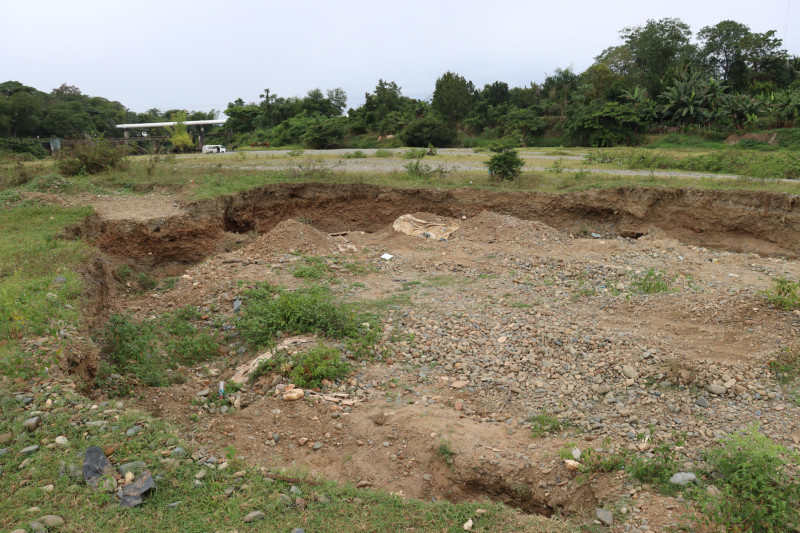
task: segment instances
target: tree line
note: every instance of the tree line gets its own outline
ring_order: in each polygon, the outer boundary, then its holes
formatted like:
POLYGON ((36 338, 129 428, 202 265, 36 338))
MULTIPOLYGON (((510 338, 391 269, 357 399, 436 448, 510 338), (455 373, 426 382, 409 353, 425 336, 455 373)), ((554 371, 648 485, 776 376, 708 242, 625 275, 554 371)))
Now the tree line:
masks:
MULTIPOLYGON (((548 136, 559 143, 592 146, 635 144, 644 133, 658 131, 730 132, 755 127, 784 127, 796 125, 800 116, 800 58, 785 51, 774 30, 758 34, 744 24, 729 20, 700 29, 696 34, 680 19, 667 18, 620 30, 621 43, 603 50, 586 70, 578 74, 570 68, 557 69, 542 82, 514 88, 499 80, 480 88, 456 72, 446 72, 436 80, 431 102, 407 97, 395 82, 380 80, 358 109, 346 108, 347 96, 342 89, 312 90, 302 97, 282 97, 265 88, 256 101, 235 100, 226 106, 227 128, 233 135, 232 144, 241 145, 267 142, 273 145, 298 144, 315 148, 376 145, 380 136, 383 144, 400 142, 413 146, 467 145, 499 138, 522 146, 547 142, 548 136)), ((108 134, 115 123, 168 120, 182 110, 131 113, 119 103, 82 95, 77 88, 65 85, 46 94, 12 81, 0 85, 0 136, 108 134)), ((208 113, 183 111, 188 120, 216 117, 214 110, 208 113)))

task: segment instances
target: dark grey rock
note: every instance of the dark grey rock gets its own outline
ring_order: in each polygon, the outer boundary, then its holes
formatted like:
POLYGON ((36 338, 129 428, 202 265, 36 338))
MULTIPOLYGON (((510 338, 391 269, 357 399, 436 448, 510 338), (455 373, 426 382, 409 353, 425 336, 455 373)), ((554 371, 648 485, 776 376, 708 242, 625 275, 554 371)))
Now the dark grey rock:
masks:
POLYGON ((99 479, 113 471, 113 467, 101 449, 96 446, 90 446, 86 451, 84 455, 83 476, 86 483, 93 488, 97 490, 99 479))
POLYGON ((708 408, 710 405, 706 398, 701 396, 696 401, 696 405, 697 405, 704 408, 708 408))
POLYGON ((141 475, 136 478, 133 482, 125 486, 122 491, 122 496, 120 502, 120 507, 134 507, 140 505, 145 494, 156 487, 155 481, 152 476, 149 470, 145 470, 141 475))

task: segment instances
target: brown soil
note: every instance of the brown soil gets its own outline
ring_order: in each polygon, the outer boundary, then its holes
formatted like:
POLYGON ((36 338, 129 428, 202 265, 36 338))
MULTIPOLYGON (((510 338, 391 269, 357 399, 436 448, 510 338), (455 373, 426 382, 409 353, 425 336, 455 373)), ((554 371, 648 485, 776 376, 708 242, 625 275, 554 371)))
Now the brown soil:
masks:
MULTIPOLYGON (((375 271, 361 276, 337 273, 347 283, 358 281, 366 286, 354 299, 378 299, 397 293, 406 282, 461 283, 474 304, 506 310, 529 289, 550 275, 595 269, 623 280, 626 270, 665 269, 675 274, 682 287, 703 286, 705 291, 607 300, 576 299, 567 307, 549 303, 563 297, 559 281, 527 311, 531 337, 540 335, 539 322, 553 316, 568 330, 575 324, 590 324, 600 338, 618 331, 666 355, 660 376, 703 388, 721 372, 752 382, 775 347, 796 337, 798 320, 766 306, 758 295, 776 275, 799 277, 800 269, 790 258, 800 253, 800 211, 793 196, 772 193, 625 188, 565 194, 391 188, 357 185, 286 184, 264 187, 229 197, 175 205, 172 199, 101 199, 97 216, 73 232, 91 238, 112 260, 132 262, 140 267, 185 274, 173 290, 139 296, 121 286, 113 299, 104 287, 100 300, 114 311, 129 311, 142 318, 188 304, 230 309, 237 296, 236 282, 264 281, 291 287, 302 284, 285 266, 299 259, 290 253, 334 255, 343 241, 357 247, 351 258, 373 264, 375 271), (462 228, 444 243, 400 234, 391 229, 392 220, 407 212, 430 221, 458 224, 462 228), (389 262, 379 258, 384 251, 396 256, 389 262), (702 246, 733 252, 712 254, 702 246), (147 202, 162 206, 149 212, 147 202)), ((142 406, 183 426, 201 445, 218 450, 231 445, 248 460, 261 465, 308 469, 331 478, 423 498, 471 499, 489 496, 536 514, 573 511, 585 514, 622 496, 624 480, 614 473, 577 478, 565 468, 560 453, 571 440, 558 437, 532 441, 529 429, 519 428, 516 421, 534 407, 513 393, 453 388, 449 379, 396 382, 391 360, 359 368, 359 383, 373 383, 375 388, 347 412, 341 405, 317 401, 285 402, 271 394, 268 385, 249 390, 244 406, 233 415, 208 415, 191 402, 198 390, 232 375, 235 367, 256 355, 229 350, 213 363, 221 376, 193 368, 188 383, 142 394, 142 406), (457 455, 449 467, 439 448, 444 444, 457 455)), ((635 494, 635 505, 653 528, 674 523, 685 511, 678 500, 655 495, 646 489, 635 494)), ((411 309, 439 305, 461 290, 447 286, 415 295, 411 309)), ((627 363, 624 354, 605 352, 608 367, 627 363)), ((594 435, 587 435, 579 447, 599 445, 594 435)), ((99 266, 90 273, 108 281, 110 275, 99 266)), ((70 364, 79 374, 89 373, 79 362, 70 364)), ((788 443, 800 434, 783 434, 788 443)), ((522 391, 539 385, 520 383, 522 391)))
MULTIPOLYGON (((537 220, 559 229, 581 234, 589 227, 605 236, 639 237, 658 227, 667 236, 686 243, 735 251, 795 256, 800 250, 800 209, 795 195, 762 192, 708 191, 689 189, 623 188, 562 194, 523 192, 499 192, 469 189, 406 189, 361 185, 282 184, 269 186, 231 196, 173 207, 172 199, 160 202, 124 197, 98 199, 99 216, 86 231, 101 249, 113 255, 155 261, 196 262, 221 250, 229 237, 225 232, 242 233, 255 231, 263 235, 280 223, 291 218, 309 221, 318 230, 331 233, 356 229, 371 232, 381 229, 404 213, 429 212, 454 218, 473 217, 484 211, 525 220, 537 220), (147 210, 149 202, 157 207, 147 210)), ((95 203, 91 197, 83 200, 95 203)))

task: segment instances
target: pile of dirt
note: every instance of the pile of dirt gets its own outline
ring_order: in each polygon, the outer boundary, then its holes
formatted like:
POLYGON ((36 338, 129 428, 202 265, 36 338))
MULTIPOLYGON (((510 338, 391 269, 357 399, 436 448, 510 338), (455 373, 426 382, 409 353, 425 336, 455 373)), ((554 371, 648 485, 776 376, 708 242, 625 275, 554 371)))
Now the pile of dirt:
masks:
POLYGON ((335 239, 307 224, 294 219, 288 219, 280 223, 243 250, 246 255, 261 255, 280 252, 299 253, 318 255, 325 255, 337 252, 338 248, 335 239))
POLYGON ((467 240, 486 243, 508 243, 531 242, 554 242, 563 240, 563 234, 554 228, 535 220, 524 220, 511 216, 489 211, 483 211, 477 215, 462 222, 462 227, 458 235, 467 240))

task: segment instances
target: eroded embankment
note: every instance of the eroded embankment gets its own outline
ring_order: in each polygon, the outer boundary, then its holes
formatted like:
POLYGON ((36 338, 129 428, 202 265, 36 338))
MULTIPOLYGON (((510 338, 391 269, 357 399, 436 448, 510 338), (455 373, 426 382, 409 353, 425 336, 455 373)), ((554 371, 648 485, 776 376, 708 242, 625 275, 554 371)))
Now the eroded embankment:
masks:
POLYGON ((451 217, 472 216, 486 210, 530 220, 539 220, 558 228, 576 232, 596 232, 608 236, 638 237, 656 228, 683 242, 734 251, 795 256, 800 252, 800 212, 796 195, 762 192, 651 188, 618 188, 559 194, 515 191, 490 191, 474 189, 419 189, 337 184, 275 184, 212 200, 188 203, 180 215, 139 220, 107 220, 97 217, 87 223, 80 233, 90 236, 101 249, 114 255, 155 263, 164 262, 193 263, 218 251, 230 233, 265 232, 287 218, 302 218, 320 230, 331 232, 352 230, 373 231, 385 226, 402 214, 423 211, 451 217))

